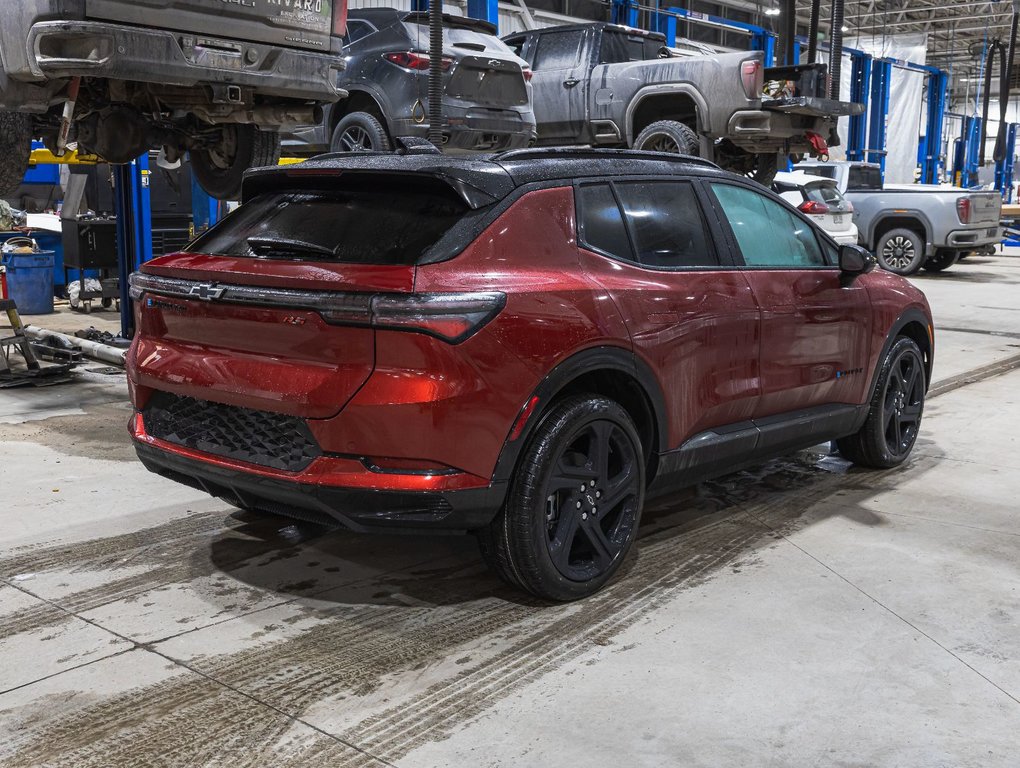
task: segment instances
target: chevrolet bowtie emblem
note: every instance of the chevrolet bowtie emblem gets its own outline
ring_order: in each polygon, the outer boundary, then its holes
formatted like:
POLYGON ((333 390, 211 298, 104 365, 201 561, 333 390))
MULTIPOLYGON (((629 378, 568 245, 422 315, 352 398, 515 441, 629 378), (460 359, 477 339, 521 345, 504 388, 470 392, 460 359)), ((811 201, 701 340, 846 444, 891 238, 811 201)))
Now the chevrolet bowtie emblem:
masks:
POLYGON ((189 291, 190 296, 203 300, 209 301, 220 298, 227 288, 209 283, 204 283, 193 286, 189 291))

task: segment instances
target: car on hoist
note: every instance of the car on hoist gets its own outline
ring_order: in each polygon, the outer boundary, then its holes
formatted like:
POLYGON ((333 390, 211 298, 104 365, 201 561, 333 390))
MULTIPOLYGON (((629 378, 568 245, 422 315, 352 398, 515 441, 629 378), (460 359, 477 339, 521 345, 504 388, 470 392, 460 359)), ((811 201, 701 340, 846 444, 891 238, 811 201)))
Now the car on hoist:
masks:
POLYGON ((219 198, 236 198, 245 169, 276 163, 280 155, 279 130, 320 120, 323 106, 347 95, 339 83, 343 68, 342 39, 346 24, 346 0, 275 0, 209 3, 202 0, 21 0, 0 3, 0 197, 17 188, 27 167, 31 139, 40 137, 51 150, 62 151, 67 141, 112 163, 127 163, 152 148, 161 148, 170 163, 189 151, 194 174, 207 192, 219 198))
POLYGON ((905 462, 918 435, 935 350, 931 315, 923 294, 900 276, 874 269, 873 257, 856 245, 841 245, 767 188, 701 160, 672 154, 590 149, 521 149, 488 156, 445 156, 423 141, 399 154, 361 152, 329 155, 287 168, 253 170, 246 176, 242 206, 180 253, 147 261, 131 279, 136 333, 126 361, 134 413, 130 427, 138 454, 148 469, 248 509, 371 530, 470 531, 478 536, 483 556, 503 580, 550 600, 572 600, 594 593, 618 570, 635 538, 646 498, 832 439, 847 460, 883 469, 905 462))

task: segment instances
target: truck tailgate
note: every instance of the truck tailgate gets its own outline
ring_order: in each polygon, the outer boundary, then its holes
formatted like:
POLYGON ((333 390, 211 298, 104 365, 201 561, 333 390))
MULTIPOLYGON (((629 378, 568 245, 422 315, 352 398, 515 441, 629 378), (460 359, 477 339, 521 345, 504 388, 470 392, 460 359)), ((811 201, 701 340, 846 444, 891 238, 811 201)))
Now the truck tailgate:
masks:
POLYGON ((999 192, 982 192, 970 194, 971 204, 971 224, 982 224, 995 225, 999 223, 1002 202, 999 192))
MULTIPOLYGON (((257 2, 221 2, 211 3, 207 0, 86 0, 86 18, 181 31, 196 37, 209 36, 214 44, 217 39, 245 40, 295 48, 329 52, 333 9, 342 14, 346 0, 261 0, 257 2)), ((238 51, 239 62, 243 51, 238 51)))

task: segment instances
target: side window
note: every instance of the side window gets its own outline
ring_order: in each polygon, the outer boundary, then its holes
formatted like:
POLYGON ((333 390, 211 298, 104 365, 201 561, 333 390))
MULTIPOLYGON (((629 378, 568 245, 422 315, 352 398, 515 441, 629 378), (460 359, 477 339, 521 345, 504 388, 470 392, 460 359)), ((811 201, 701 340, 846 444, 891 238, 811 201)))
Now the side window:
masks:
POLYGON ((579 187, 578 198, 580 205, 580 237, 583 243, 590 247, 616 257, 629 261, 634 260, 621 213, 612 191, 608 184, 595 184, 579 187))
POLYGON ((719 267, 719 262, 710 244, 705 225, 692 184, 680 182, 623 182, 615 184, 637 253, 637 260, 641 265, 653 268, 719 267))
POLYGON ((712 182, 711 187, 735 236, 746 265, 754 267, 807 267, 828 266, 819 246, 816 234, 808 223, 775 201, 753 190, 740 186, 712 182))
POLYGON ((581 29, 569 31, 542 33, 536 37, 537 48, 534 53, 532 68, 535 72, 546 70, 558 70, 574 68, 579 62, 584 33, 581 29))

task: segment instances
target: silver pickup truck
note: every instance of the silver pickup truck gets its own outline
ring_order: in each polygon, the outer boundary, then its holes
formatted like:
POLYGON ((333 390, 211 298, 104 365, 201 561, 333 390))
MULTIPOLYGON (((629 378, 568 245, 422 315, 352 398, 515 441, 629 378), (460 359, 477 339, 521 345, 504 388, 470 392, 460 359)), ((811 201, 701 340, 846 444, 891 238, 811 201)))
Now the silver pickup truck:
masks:
POLYGON ((960 257, 971 252, 992 250, 1004 237, 1000 227, 1001 197, 997 191, 966 190, 947 186, 911 184, 884 186, 880 167, 875 164, 848 161, 823 163, 807 161, 795 165, 796 170, 836 180, 839 189, 854 206, 854 221, 858 227, 860 244, 874 252, 881 265, 886 269, 904 275, 912 274, 923 268, 929 271, 942 271, 956 263, 960 257))
POLYGON ((346 0, 21 0, 0 0, 0 195, 13 193, 25 171, 31 138, 41 138, 52 149, 59 152, 69 139, 85 151, 115 163, 128 162, 151 148, 163 147, 170 163, 188 150, 194 172, 206 191, 218 197, 234 197, 247 167, 276 163, 280 150, 278 131, 284 127, 318 122, 322 106, 347 95, 338 83, 344 65, 341 40, 346 24, 346 0))
POLYGON ((863 105, 824 98, 826 67, 822 64, 765 68, 763 52, 684 54, 666 47, 663 34, 599 22, 542 28, 508 35, 503 40, 531 65, 539 145, 599 145, 694 154, 709 159, 730 170, 749 175, 764 184, 770 184, 780 158, 827 154, 827 144, 839 141, 834 129, 838 116, 861 113, 863 105))

